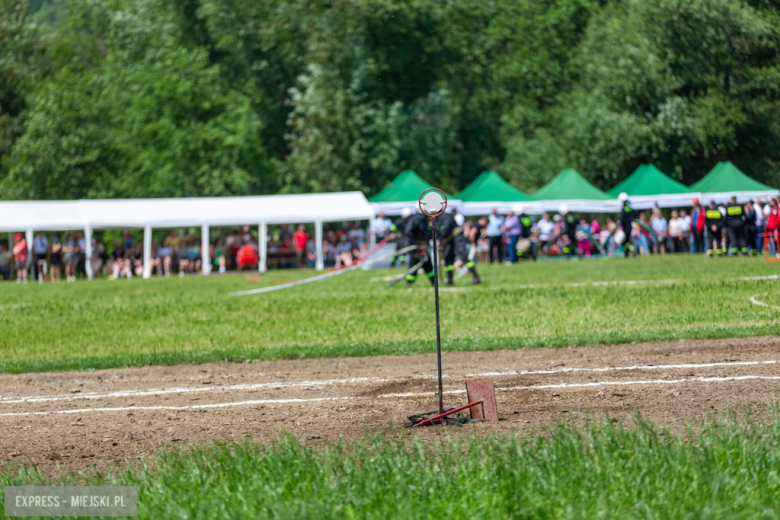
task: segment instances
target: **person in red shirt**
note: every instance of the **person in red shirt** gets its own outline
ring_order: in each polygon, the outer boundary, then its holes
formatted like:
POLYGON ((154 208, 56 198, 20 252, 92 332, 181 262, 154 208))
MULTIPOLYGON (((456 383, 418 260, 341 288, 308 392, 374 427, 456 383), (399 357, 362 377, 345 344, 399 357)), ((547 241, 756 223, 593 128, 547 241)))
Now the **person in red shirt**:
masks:
POLYGON ((17 277, 17 283, 27 283, 27 265, 28 249, 26 240, 21 233, 16 233, 15 238, 15 243, 13 249, 14 258, 17 277))
POLYGON ((305 230, 305 225, 300 224, 297 230, 293 235, 293 240, 296 254, 297 266, 300 268, 305 267, 307 258, 306 253, 306 245, 310 236, 305 230))
POLYGON ((705 220, 705 211, 701 206, 698 198, 693 198, 692 223, 692 233, 694 240, 694 252, 701 253, 705 251, 704 242, 705 220))

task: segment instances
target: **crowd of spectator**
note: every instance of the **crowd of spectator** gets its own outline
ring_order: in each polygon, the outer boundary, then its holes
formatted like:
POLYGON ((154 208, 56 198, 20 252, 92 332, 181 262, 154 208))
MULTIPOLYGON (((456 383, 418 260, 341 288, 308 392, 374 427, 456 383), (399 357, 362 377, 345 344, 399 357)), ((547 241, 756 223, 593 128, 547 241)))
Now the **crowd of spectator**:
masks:
MULTIPOLYGON (((457 218, 475 251, 476 261, 486 263, 503 262, 511 264, 525 258, 560 256, 572 249, 580 256, 588 257, 603 252, 609 256, 621 256, 629 246, 631 254, 641 256, 654 254, 705 253, 712 241, 725 241, 725 235, 713 237, 705 227, 705 208, 696 202, 692 209, 663 211, 657 208, 640 212, 626 240, 618 240, 616 232, 619 225, 610 215, 579 215, 575 244, 562 231, 565 224, 561 215, 546 213, 540 216, 517 215, 512 210, 501 216, 495 208, 489 215, 473 219, 457 218), (521 217, 530 220, 530 233, 522 233, 521 217)), ((0 242, 0 275, 4 280, 15 279, 17 283, 26 283, 31 273, 37 278, 60 282, 63 269, 67 283, 86 275, 87 264, 94 275, 117 279, 143 275, 143 243, 128 232, 107 247, 96 233, 92 240, 92 256, 86 258, 86 241, 83 233, 49 234, 37 232, 29 248, 25 236, 17 232, 7 246, 0 242)), ((325 224, 322 250, 325 267, 350 266, 366 251, 369 243, 394 238, 396 230, 391 220, 381 213, 366 230, 356 222, 346 222, 339 226, 325 224)), ((163 276, 195 274, 203 269, 202 240, 181 230, 171 230, 164 238, 152 240, 150 267, 153 275, 163 276)), ((313 233, 302 224, 295 228, 284 224, 269 230, 266 245, 266 264, 269 269, 315 268, 317 253, 313 233)), ((208 257, 214 271, 258 269, 259 247, 257 230, 245 226, 224 233, 209 243, 208 257)), ((780 197, 746 202, 743 207, 746 223, 747 248, 752 253, 762 253, 765 232, 780 234, 780 197)), ((775 240, 770 242, 771 254, 780 256, 775 240)), ((717 207, 725 215, 724 204, 717 207)))
MULTIPOLYGON (((88 264, 94 276, 104 276, 113 280, 143 275, 144 253, 143 241, 135 239, 127 230, 121 239, 104 245, 99 232, 92 237, 92 255, 87 259, 86 239, 82 233, 52 234, 37 233, 32 240, 32 256, 28 258, 29 249, 25 236, 20 233, 14 234, 9 246, 0 243, 0 277, 5 280, 15 279, 17 283, 26 283, 30 275, 38 279, 55 282, 60 281, 63 266, 67 283, 85 276, 88 264)), ((150 269, 152 275, 168 277, 172 275, 184 276, 200 272, 203 267, 203 245, 201 239, 180 229, 173 229, 162 239, 153 238, 150 253, 150 269)), ((315 268, 317 255, 314 234, 302 224, 293 230, 288 224, 269 228, 266 245, 266 264, 269 269, 315 268)), ((258 268, 259 258, 258 229, 245 226, 224 233, 208 245, 208 258, 214 271, 224 273, 230 270, 254 270, 258 268)), ((325 267, 338 267, 352 264, 367 248, 367 232, 355 222, 346 222, 341 226, 324 224, 323 257, 325 267)))

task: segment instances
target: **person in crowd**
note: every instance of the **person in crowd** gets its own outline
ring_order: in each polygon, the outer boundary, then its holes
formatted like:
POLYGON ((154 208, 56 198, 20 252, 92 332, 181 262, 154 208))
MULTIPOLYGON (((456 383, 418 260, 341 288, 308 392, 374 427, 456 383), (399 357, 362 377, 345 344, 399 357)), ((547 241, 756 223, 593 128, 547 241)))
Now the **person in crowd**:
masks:
POLYGON ((352 244, 350 243, 346 234, 342 234, 337 245, 336 245, 334 253, 335 263, 335 268, 339 268, 342 266, 351 266, 353 261, 352 249, 352 244))
POLYGON ((365 231, 359 226, 357 222, 353 222, 349 224, 348 237, 349 241, 360 247, 366 241, 366 235, 365 231))
POLYGON ((283 224, 280 226, 280 230, 278 240, 280 244, 283 243, 288 240, 292 240, 292 237, 293 233, 289 231, 288 226, 289 225, 283 224))
MULTIPOLYGON (((396 253, 391 258, 391 266, 395 268, 395 264, 398 260, 402 266, 406 265, 406 253, 398 253, 398 251, 404 249, 410 245, 408 238, 404 235, 404 231, 406 224, 412 213, 411 209, 406 207, 401 210, 401 216, 391 225, 391 238, 395 240, 396 247, 395 248, 396 253)), ((333 233, 334 239, 330 244, 335 245, 338 239, 336 237, 335 233, 333 233)))
POLYGON ((691 253, 704 253, 705 235, 706 231, 705 216, 706 211, 701 205, 698 198, 693 198, 693 208, 691 216, 691 232, 693 239, 691 245, 691 253))
POLYGON ((671 213, 667 229, 669 238, 668 242, 670 247, 668 248, 671 253, 676 253, 682 251, 682 234, 681 225, 679 221, 679 214, 675 209, 671 213))
POLYGON ((610 257, 616 256, 618 248, 613 236, 615 231, 616 231, 617 225, 613 219, 607 216, 605 226, 600 231, 598 238, 607 255, 610 257))
POLYGON ((133 275, 141 277, 143 276, 143 260, 144 254, 142 242, 138 242, 129 250, 128 261, 128 270, 130 270, 133 275))
POLYGON ((536 226, 538 230, 539 234, 539 241, 543 247, 552 238, 555 228, 555 223, 552 221, 549 213, 545 212, 542 217, 542 219, 537 222, 536 226))
POLYGON ((2 276, 3 280, 8 280, 11 275, 12 264, 13 258, 13 254, 10 252, 5 244, 0 244, 0 276, 2 276))
POLYGON ((478 238, 476 251, 478 262, 489 263, 489 253, 490 249, 489 240, 487 233, 488 217, 483 217, 479 219, 480 233, 478 238))
MULTIPOLYGON (((305 259, 307 268, 316 268, 316 263, 317 257, 316 244, 313 238, 310 236, 307 241, 305 247, 306 256, 305 259)), ((325 252, 329 245, 327 241, 323 241, 323 258, 326 258, 326 253, 325 252)))
POLYGON ((715 201, 711 201, 705 213, 706 234, 707 256, 710 257, 714 257, 714 250, 719 256, 723 255, 719 245, 723 224, 723 216, 717 207, 715 201))
POLYGON ((125 230, 124 233, 123 238, 124 236, 123 245, 125 250, 128 251, 132 250, 134 246, 134 241, 129 232, 129 231, 125 230))
MULTIPOLYGON (((79 273, 83 276, 87 275, 86 274, 86 238, 82 232, 78 232, 76 238, 78 247, 77 250, 77 254, 78 260, 76 268, 77 274, 79 273)), ((75 276, 74 279, 75 282, 75 276)))
POLYGON ((284 236, 284 237, 279 246, 279 252, 281 260, 279 265, 284 268, 290 268, 295 267, 294 260, 295 256, 295 252, 292 237, 292 235, 288 233, 283 235, 280 231, 280 237, 284 236))
MULTIPOLYGON (((202 256, 201 245, 197 239, 194 236, 190 235, 187 246, 187 250, 189 263, 188 265, 190 273, 196 273, 200 271, 202 266, 202 256)), ((254 239, 250 234, 251 239, 247 242, 257 250, 256 244, 254 243, 254 239)))
POLYGON ((764 213, 766 218, 765 233, 769 234, 770 253, 780 258, 780 251, 778 248, 778 236, 780 233, 780 209, 774 199, 769 199, 768 204, 764 207, 764 213))
POLYGON ((743 209, 745 222, 744 230, 747 247, 751 254, 756 254, 756 235, 757 231, 756 226, 756 212, 752 199, 745 204, 743 209))
POLYGON ((653 248, 653 253, 664 255, 666 251, 666 240, 668 237, 668 221, 664 218, 660 209, 655 209, 653 213, 653 217, 651 221, 651 226, 657 235, 657 241, 654 239, 653 248))
POLYGON ((372 222, 369 227, 369 233, 374 239, 377 244, 388 237, 391 232, 391 228, 393 224, 386 216, 385 212, 380 211, 379 215, 372 222))
POLYGON ((61 281, 62 250, 62 243, 59 235, 55 235, 51 246, 50 261, 50 280, 53 282, 57 282, 61 281))
POLYGON ((681 244, 682 252, 690 252, 692 218, 687 213, 684 209, 679 212, 679 217, 678 221, 681 235, 681 244))
POLYGON ((161 247, 157 239, 153 239, 151 248, 150 257, 150 275, 152 275, 156 272, 158 276, 163 276, 162 259, 160 255, 160 251, 161 247))
POLYGON ((110 261, 111 279, 116 280, 123 277, 130 278, 132 277, 131 261, 127 252, 124 247, 124 243, 118 240, 115 244, 114 250, 109 257, 110 261))
POLYGON ((513 210, 507 211, 507 216, 501 229, 507 241, 508 255, 507 265, 512 265, 518 261, 517 251, 516 249, 519 238, 521 234, 521 227, 519 219, 513 210))
MULTIPOLYGON (((217 269, 220 274, 225 274, 226 272, 225 254, 224 243, 222 239, 218 238, 214 247, 214 254, 211 258, 214 265, 217 269)), ((266 246, 266 255, 268 255, 268 249, 266 246)))
POLYGON ((577 221, 575 216, 570 212, 567 203, 562 203, 559 208, 559 213, 561 216, 561 221, 563 226, 561 236, 564 240, 562 251, 567 258, 571 258, 572 255, 576 253, 580 256, 576 248, 577 238, 577 221))
POLYGON ((165 277, 170 277, 171 273, 173 257, 173 248, 171 245, 171 234, 163 240, 162 248, 160 248, 159 253, 165 277))
MULTIPOLYGON (((632 241, 634 253, 638 256, 648 256, 650 249, 650 243, 647 231, 639 225, 639 223, 634 222, 632 225, 632 233, 626 237, 626 241, 632 241)), ((640 222, 644 216, 643 213, 640 217, 640 222)))
POLYGON ((178 263, 178 273, 180 277, 184 277, 189 270, 190 261, 188 249, 186 241, 180 240, 179 243, 179 247, 175 249, 176 258, 178 263))
POLYGON ((766 220, 763 209, 764 205, 760 199, 757 199, 753 205, 755 213, 756 221, 755 228, 756 226, 756 237, 753 246, 758 253, 762 253, 763 249, 763 235, 765 228, 765 224, 766 220))
POLYGON ((79 260, 80 248, 78 242, 72 233, 68 233, 62 248, 63 254, 63 260, 65 264, 66 282, 72 282, 76 280, 76 273, 79 260))
POLYGON ((579 256, 583 256, 590 257, 591 253, 591 247, 592 245, 589 237, 590 233, 590 226, 586 218, 582 217, 579 222, 578 228, 577 245, 579 252, 579 256))
POLYGON ((42 231, 38 231, 36 235, 33 239, 32 249, 33 251, 33 264, 36 270, 36 278, 42 282, 47 272, 47 259, 49 247, 49 242, 42 231))
POLYGON ((302 268, 307 266, 306 246, 310 236, 306 231, 305 226, 306 225, 300 224, 293 236, 293 241, 295 249, 297 267, 302 268))
POLYGON ((624 244, 622 244, 624 255, 627 259, 631 254, 632 245, 631 238, 633 229, 633 222, 637 217, 637 211, 634 210, 630 203, 627 193, 621 192, 618 197, 621 204, 621 208, 619 218, 619 222, 625 235, 624 244))
POLYGON ((726 207, 726 233, 728 238, 729 246, 728 256, 733 256, 740 252, 746 257, 748 253, 746 245, 745 226, 745 214, 743 206, 737 202, 737 198, 733 195, 726 207))
POLYGON ((490 215, 488 217, 488 223, 486 227, 486 232, 488 237, 489 251, 489 263, 493 263, 495 261, 500 262, 503 257, 503 247, 502 236, 505 219, 499 215, 496 208, 493 208, 490 215))

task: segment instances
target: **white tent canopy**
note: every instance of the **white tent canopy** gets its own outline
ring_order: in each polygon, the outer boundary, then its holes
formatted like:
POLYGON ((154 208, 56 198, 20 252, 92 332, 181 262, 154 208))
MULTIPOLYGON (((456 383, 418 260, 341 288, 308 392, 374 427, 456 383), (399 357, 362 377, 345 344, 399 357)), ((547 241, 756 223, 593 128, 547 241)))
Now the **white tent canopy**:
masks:
POLYGON ((144 228, 144 277, 150 276, 149 261, 152 228, 162 228, 202 226, 204 274, 208 274, 208 226, 229 226, 255 224, 260 225, 260 270, 265 271, 265 237, 267 224, 294 223, 316 223, 317 267, 322 269, 322 223, 349 220, 367 220, 375 218, 374 210, 360 191, 335 193, 232 197, 153 199, 119 199, 60 201, 22 201, 0 202, 0 232, 27 231, 28 247, 32 246, 30 239, 33 231, 84 230, 87 237, 87 257, 91 256, 91 233, 93 229, 120 228, 144 228))

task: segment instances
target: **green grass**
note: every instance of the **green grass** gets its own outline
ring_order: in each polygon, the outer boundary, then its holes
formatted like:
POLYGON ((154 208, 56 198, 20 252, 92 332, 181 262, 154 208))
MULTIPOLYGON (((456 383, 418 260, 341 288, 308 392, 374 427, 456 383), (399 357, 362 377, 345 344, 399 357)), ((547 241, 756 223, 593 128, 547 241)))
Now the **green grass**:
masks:
POLYGON ((152 466, 114 471, 113 475, 85 474, 47 477, 34 469, 20 468, 0 475, 0 485, 84 484, 103 485, 135 485, 139 487, 139 518, 226 519, 261 518, 297 519, 402 518, 655 519, 724 518, 765 519, 780 518, 780 423, 776 418, 763 422, 739 421, 730 418, 692 429, 681 437, 640 421, 629 428, 614 423, 592 424, 578 428, 562 425, 544 436, 527 435, 433 443, 401 440, 402 436, 369 439, 347 447, 307 448, 289 438, 273 446, 228 443, 161 454, 152 466))
MULTIPOLYGON (((264 286, 236 275, 161 279, 81 282, 73 284, 0 284, 0 372, 101 368, 149 364, 330 356, 356 356, 434 351, 433 294, 424 278, 411 291, 400 285, 387 291, 369 278, 400 272, 388 270, 350 272, 322 282, 256 296, 228 296, 231 291, 264 286)), ((481 287, 441 294, 443 347, 449 351, 632 342, 662 339, 735 337, 778 333, 780 310, 749 304, 751 295, 768 293, 762 300, 780 307, 779 280, 725 281, 729 277, 773 275, 780 272, 780 264, 768 264, 761 258, 710 259, 680 255, 672 257, 543 262, 511 266, 479 266, 484 283, 481 287), (656 285, 568 286, 564 284, 624 280, 671 280, 678 282, 656 285), (546 284, 532 288, 522 288, 522 284, 546 284)), ((312 276, 312 272, 274 271, 266 276, 290 278, 312 276)))

